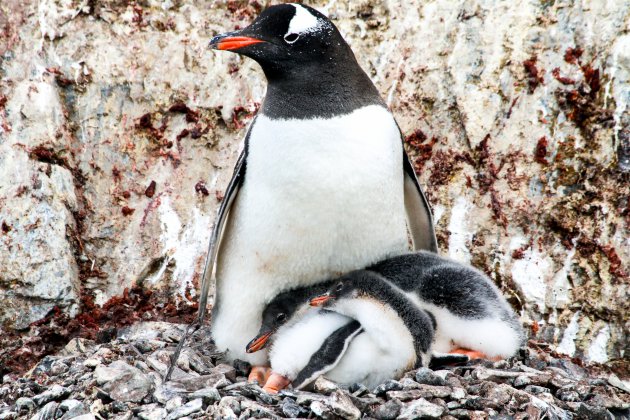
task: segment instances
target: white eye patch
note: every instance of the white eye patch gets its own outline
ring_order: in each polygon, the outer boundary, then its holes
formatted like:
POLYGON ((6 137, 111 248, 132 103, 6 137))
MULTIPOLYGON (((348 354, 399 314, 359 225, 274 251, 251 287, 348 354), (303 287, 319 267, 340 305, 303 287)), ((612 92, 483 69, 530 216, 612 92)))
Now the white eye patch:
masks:
POLYGON ((317 19, 317 17, 313 15, 304 7, 298 4, 292 4, 296 10, 295 16, 291 19, 287 33, 285 35, 285 40, 290 43, 295 42, 298 38, 294 35, 300 35, 317 31, 321 28, 323 22, 317 19))

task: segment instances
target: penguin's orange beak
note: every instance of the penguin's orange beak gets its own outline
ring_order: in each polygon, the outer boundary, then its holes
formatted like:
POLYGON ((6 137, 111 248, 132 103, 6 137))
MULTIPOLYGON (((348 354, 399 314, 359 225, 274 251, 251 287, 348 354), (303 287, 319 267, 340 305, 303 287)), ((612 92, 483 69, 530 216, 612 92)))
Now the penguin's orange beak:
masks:
POLYGON ((272 331, 270 331, 257 336, 247 344, 246 349, 246 353, 253 353, 258 351, 262 349, 266 346, 268 340, 272 334, 272 331))
POLYGON ((321 306, 323 305, 327 302, 333 298, 328 294, 325 294, 316 297, 310 300, 310 306, 321 306))
POLYGON ((231 36, 231 34, 225 34, 223 35, 219 35, 213 38, 209 44, 210 48, 221 50, 226 50, 231 51, 235 50, 251 45, 261 43, 266 41, 246 36, 231 36))

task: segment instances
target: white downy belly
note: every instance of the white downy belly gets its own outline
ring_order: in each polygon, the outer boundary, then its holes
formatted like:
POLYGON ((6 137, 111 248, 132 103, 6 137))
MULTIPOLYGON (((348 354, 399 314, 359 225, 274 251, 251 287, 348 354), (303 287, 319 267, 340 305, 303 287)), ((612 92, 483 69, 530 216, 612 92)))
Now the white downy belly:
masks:
POLYGON ((220 349, 230 349, 230 355, 257 363, 264 361, 265 353, 252 357, 244 353, 244 346, 256 334, 264 305, 280 291, 317 282, 368 265, 384 258, 404 252, 408 247, 403 192, 402 146, 398 129, 390 113, 381 106, 367 106, 347 115, 325 120, 272 120, 263 115, 258 116, 250 136, 245 180, 232 209, 217 263, 217 298, 219 308, 213 321, 213 336, 220 349))

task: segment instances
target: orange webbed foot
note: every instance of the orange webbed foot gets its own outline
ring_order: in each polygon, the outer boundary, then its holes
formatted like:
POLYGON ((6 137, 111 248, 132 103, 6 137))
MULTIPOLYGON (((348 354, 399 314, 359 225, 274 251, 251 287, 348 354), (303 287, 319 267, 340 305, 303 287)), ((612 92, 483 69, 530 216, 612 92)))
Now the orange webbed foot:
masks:
POLYGON ((279 374, 275 373, 271 373, 268 378, 263 388, 267 392, 271 394, 276 394, 281 390, 285 388, 290 384, 290 380, 283 376, 279 374))
POLYGON ((271 374, 271 368, 264 366, 253 366, 248 377, 248 382, 253 382, 255 381, 259 384, 265 384, 271 374))
POLYGON ((490 357, 483 353, 478 351, 464 348, 454 348, 449 353, 459 354, 463 354, 468 356, 471 360, 476 359, 484 359, 494 361, 498 361, 503 359, 500 356, 490 357))

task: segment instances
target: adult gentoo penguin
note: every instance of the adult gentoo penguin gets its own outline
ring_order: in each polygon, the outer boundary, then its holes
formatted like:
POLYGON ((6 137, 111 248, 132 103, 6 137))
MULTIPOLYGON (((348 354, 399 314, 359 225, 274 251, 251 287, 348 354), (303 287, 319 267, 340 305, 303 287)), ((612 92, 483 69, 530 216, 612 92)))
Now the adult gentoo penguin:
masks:
POLYGON ((415 248, 436 251, 437 247, 429 207, 403 149, 400 130, 369 78, 358 64, 351 50, 336 28, 324 15, 309 7, 295 3, 269 7, 247 28, 212 38, 211 48, 235 52, 257 60, 268 79, 267 92, 260 110, 245 138, 245 145, 222 203, 212 235, 202 285, 199 320, 203 320, 211 275, 216 262, 216 290, 212 321, 212 335, 218 348, 227 351, 228 358, 242 358, 254 364, 266 364, 266 352, 245 354, 246 341, 257 333, 265 303, 282 290, 315 283, 408 250, 407 224, 415 248))

